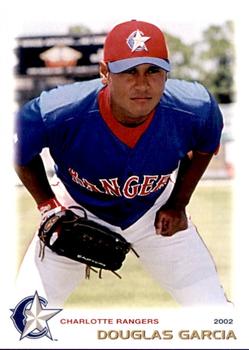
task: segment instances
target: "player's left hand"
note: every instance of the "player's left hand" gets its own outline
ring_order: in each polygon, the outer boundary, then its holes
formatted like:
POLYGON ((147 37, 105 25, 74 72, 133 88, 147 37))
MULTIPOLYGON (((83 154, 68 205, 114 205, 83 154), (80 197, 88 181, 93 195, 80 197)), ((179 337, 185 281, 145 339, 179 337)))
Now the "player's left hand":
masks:
POLYGON ((176 232, 187 229, 188 225, 188 221, 185 209, 178 210, 161 207, 158 211, 156 215, 155 222, 154 224, 156 229, 156 234, 158 234, 164 236, 171 236, 175 234, 176 232))

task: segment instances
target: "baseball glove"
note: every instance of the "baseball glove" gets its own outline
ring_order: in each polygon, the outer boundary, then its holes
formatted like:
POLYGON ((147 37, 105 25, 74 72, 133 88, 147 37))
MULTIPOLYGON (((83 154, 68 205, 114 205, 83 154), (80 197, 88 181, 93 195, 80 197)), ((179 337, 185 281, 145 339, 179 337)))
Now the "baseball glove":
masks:
POLYGON ((71 210, 67 209, 58 213, 54 214, 45 220, 41 225, 38 231, 38 236, 43 243, 40 256, 43 260, 45 246, 49 247, 52 251, 58 254, 82 263, 86 264, 86 277, 89 278, 90 269, 93 267, 99 268, 99 276, 101 279, 101 273, 102 269, 109 270, 119 276, 115 271, 121 268, 122 264, 126 257, 126 254, 132 249, 131 244, 124 239, 121 235, 98 223, 87 219, 86 215, 83 217, 77 215, 71 210))

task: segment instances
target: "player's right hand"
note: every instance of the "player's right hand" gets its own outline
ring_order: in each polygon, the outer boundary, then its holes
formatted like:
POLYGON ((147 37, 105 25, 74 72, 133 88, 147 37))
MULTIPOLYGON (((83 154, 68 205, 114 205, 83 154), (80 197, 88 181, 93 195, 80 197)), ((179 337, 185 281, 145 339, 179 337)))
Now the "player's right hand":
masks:
POLYGON ((171 236, 175 234, 176 232, 187 229, 188 225, 188 221, 185 209, 178 210, 161 207, 156 214, 155 223, 154 223, 156 231, 156 235, 157 234, 164 236, 171 236))

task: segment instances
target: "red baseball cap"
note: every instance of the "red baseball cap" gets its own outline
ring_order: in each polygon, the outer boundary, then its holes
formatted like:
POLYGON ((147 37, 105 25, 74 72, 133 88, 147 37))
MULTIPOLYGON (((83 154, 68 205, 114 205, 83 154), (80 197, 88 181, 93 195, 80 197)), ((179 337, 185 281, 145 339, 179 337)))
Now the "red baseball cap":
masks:
POLYGON ((112 73, 119 73, 138 65, 146 63, 158 66, 166 71, 170 71, 169 53, 165 37, 161 30, 153 24, 141 21, 132 20, 117 25, 110 31, 106 38, 104 46, 104 60, 108 65, 109 68, 112 73))

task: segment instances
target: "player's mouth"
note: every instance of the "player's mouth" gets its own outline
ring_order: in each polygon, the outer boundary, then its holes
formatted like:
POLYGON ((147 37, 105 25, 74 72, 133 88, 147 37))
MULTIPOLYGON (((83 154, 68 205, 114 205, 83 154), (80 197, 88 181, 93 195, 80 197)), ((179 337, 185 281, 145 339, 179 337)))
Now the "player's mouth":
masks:
POLYGON ((137 96, 135 97, 131 97, 131 100, 149 100, 152 98, 150 97, 137 96))
POLYGON ((131 100, 133 103, 140 105, 142 105, 146 104, 152 100, 152 98, 150 97, 142 97, 138 96, 140 97, 132 97, 131 100))

